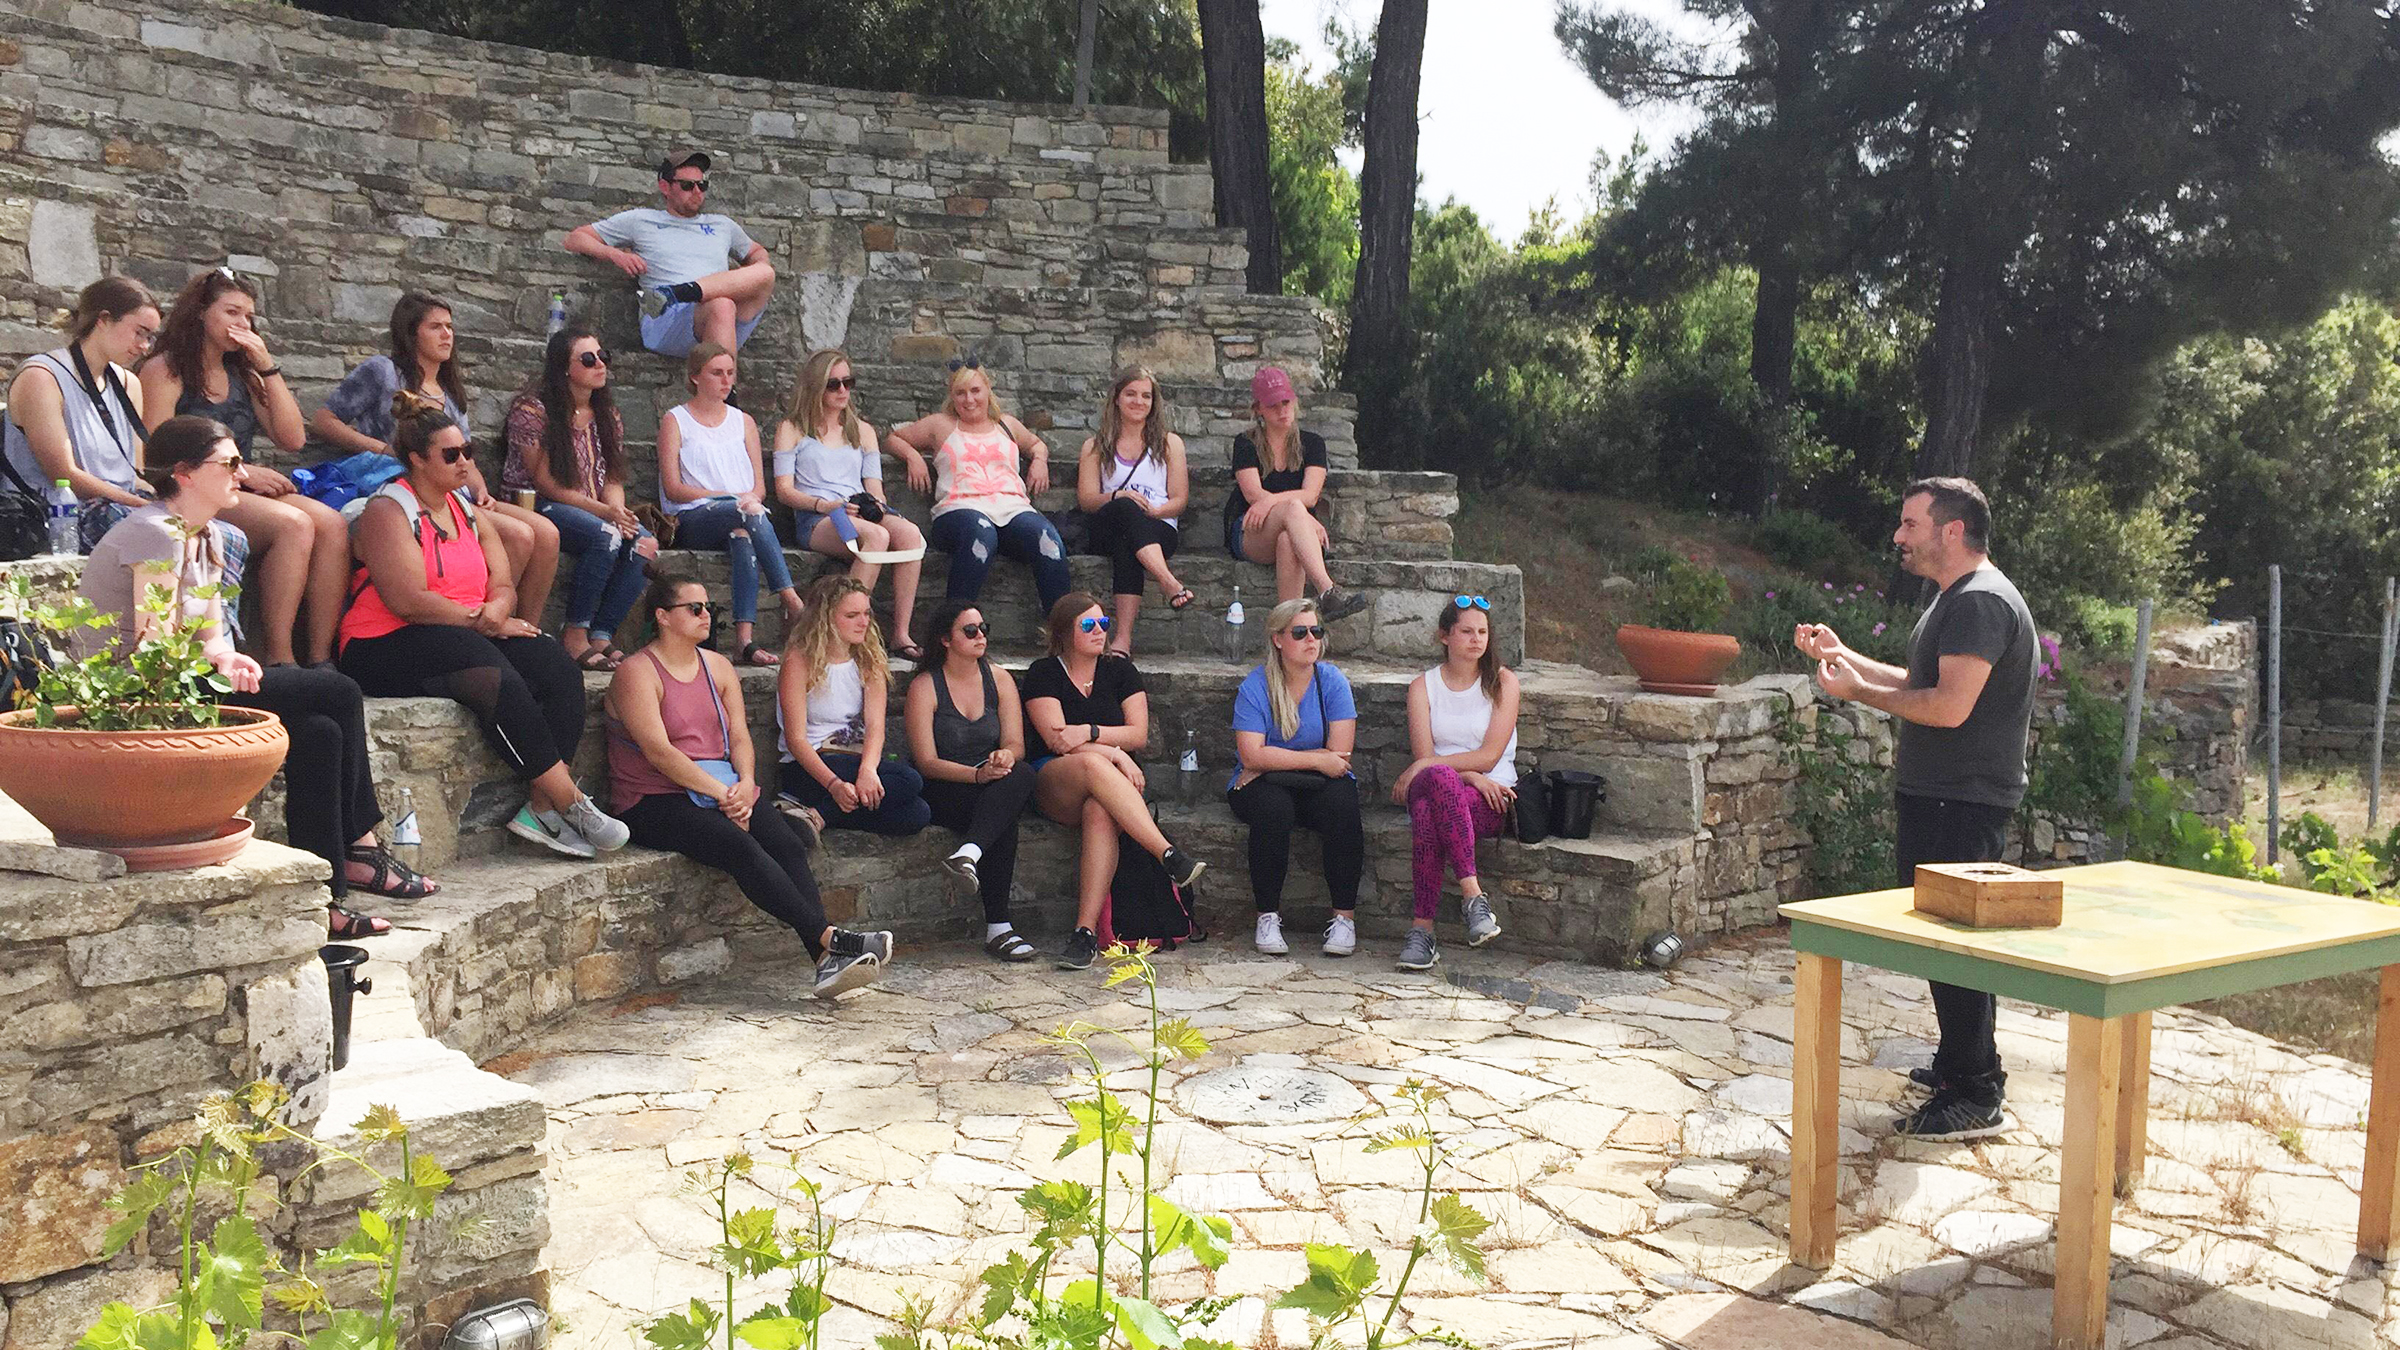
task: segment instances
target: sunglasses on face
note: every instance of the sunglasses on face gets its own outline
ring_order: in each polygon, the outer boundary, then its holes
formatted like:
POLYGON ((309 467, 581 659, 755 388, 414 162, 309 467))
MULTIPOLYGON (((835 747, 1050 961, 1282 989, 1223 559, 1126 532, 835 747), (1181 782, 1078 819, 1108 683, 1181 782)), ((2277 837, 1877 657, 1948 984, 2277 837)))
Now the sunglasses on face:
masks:
POLYGON ((961 625, 957 630, 959 636, 964 639, 973 640, 984 636, 989 630, 988 624, 980 623, 969 623, 961 625))
POLYGON ((1078 620, 1078 627, 1082 633, 1105 632, 1110 630, 1112 622, 1109 618, 1098 616, 1089 616, 1078 620))
POLYGON ((1491 608, 1488 599, 1481 595, 1458 594, 1454 598, 1454 604, 1457 609, 1464 610, 1470 608, 1480 609, 1488 612, 1491 608))
POLYGON ((685 611, 695 618, 707 616, 714 608, 709 601, 701 600, 674 604, 664 607, 672 611, 685 611))
POLYGON ((827 392, 833 392, 853 389, 857 382, 855 376, 847 376, 836 378, 827 378, 824 387, 827 392))
POLYGON ((444 463, 454 465, 469 457, 472 452, 470 447, 462 445, 443 449, 439 452, 444 463))
POLYGON ((245 459, 243 455, 236 453, 226 457, 213 457, 202 461, 203 467, 212 466, 225 468, 230 471, 238 471, 245 465, 245 459))
POLYGON ((1328 630, 1322 625, 1294 625, 1288 630, 1291 638, 1295 640, 1309 640, 1322 639, 1328 630))
POLYGON ((681 190, 705 193, 709 187, 709 181, 704 178, 692 180, 685 180, 678 178, 668 180, 671 186, 681 190))
POLYGON ((588 369, 595 368, 609 364, 610 357, 606 348, 576 353, 576 360, 582 366, 588 369))

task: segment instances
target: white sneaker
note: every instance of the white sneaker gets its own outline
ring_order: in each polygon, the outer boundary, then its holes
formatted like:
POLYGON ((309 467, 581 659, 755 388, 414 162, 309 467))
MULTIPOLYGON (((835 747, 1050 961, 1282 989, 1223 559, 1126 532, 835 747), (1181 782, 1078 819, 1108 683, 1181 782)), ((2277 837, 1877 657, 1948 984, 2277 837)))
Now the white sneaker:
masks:
POLYGON ((528 804, 506 823, 506 831, 568 856, 584 859, 595 858, 597 850, 577 832, 554 815, 546 819, 528 804))
POLYGON ((1287 954, 1289 949, 1281 930, 1280 913, 1270 912, 1257 915, 1254 943, 1258 951, 1272 955, 1287 954))
POLYGON ((1354 919, 1337 914, 1333 918, 1327 930, 1322 950, 1327 956, 1345 957, 1354 953, 1356 945, 1356 932, 1354 919))

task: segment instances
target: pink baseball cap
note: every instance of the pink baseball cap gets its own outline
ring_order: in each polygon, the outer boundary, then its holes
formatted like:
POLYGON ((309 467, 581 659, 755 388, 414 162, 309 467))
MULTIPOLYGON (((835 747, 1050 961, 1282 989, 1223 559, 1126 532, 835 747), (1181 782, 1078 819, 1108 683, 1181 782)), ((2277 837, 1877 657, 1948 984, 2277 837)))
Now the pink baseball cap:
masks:
POLYGON ((1296 399, 1294 388, 1288 374, 1280 368, 1270 366, 1259 369, 1253 377, 1251 385, 1254 401, 1262 407, 1271 407, 1278 403, 1296 399))

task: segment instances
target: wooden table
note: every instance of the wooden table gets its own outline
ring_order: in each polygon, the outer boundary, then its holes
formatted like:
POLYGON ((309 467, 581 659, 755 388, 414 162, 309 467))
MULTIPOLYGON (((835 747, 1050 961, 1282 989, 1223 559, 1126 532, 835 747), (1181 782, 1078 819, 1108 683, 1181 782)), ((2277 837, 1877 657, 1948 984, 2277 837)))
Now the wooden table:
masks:
POLYGON ((2375 967, 2382 968, 2358 1243, 2359 1252, 2380 1261, 2393 1251, 2400 1201, 2400 908, 2145 864, 2122 862, 2063 869, 2066 917, 2059 928, 1975 930, 1912 911, 1910 890, 1898 889, 1784 905, 1796 954, 1791 1249, 1795 1264, 1830 1268, 1835 1255, 1842 964, 1849 960, 2067 1011, 2068 1064, 2051 1344, 2064 1350, 2101 1350, 2104 1340, 2113 1199, 2136 1185, 2144 1161, 2151 1011, 2163 1007, 2375 967))

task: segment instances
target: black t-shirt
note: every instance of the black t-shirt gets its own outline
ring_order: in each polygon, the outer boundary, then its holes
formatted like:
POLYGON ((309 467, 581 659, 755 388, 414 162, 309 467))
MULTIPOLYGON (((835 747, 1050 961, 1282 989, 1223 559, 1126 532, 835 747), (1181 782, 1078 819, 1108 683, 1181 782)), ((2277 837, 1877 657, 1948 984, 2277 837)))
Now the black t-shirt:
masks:
POLYGON ((1064 723, 1070 727, 1127 725, 1124 703, 1132 696, 1147 692, 1142 676, 1130 658, 1105 656, 1097 662, 1091 693, 1087 696, 1077 689, 1057 657, 1043 657, 1030 667, 1021 690, 1025 703, 1044 698, 1056 699, 1061 703, 1064 723))
POLYGON ((1904 794, 2013 808, 2021 801, 2027 786, 2026 750, 2039 648, 2032 617, 2020 593, 1995 565, 1986 564, 1950 585, 1920 619, 1909 642, 1907 667, 1911 689, 1937 686, 1941 656, 1970 655, 1990 662, 1992 670, 1966 721, 1953 729, 1900 721, 1895 758, 1897 790, 1904 794))
POLYGON ((1244 468, 1259 470, 1262 488, 1271 493, 1295 491, 1302 488, 1306 469, 1310 467, 1327 468, 1329 463, 1326 445, 1322 437, 1302 428, 1298 432, 1301 464, 1296 468, 1273 470, 1263 468, 1259 450, 1248 434, 1236 435, 1232 450, 1232 465, 1237 481, 1230 493, 1226 510, 1229 517, 1238 517, 1249 508, 1238 482, 1238 474, 1244 468))

